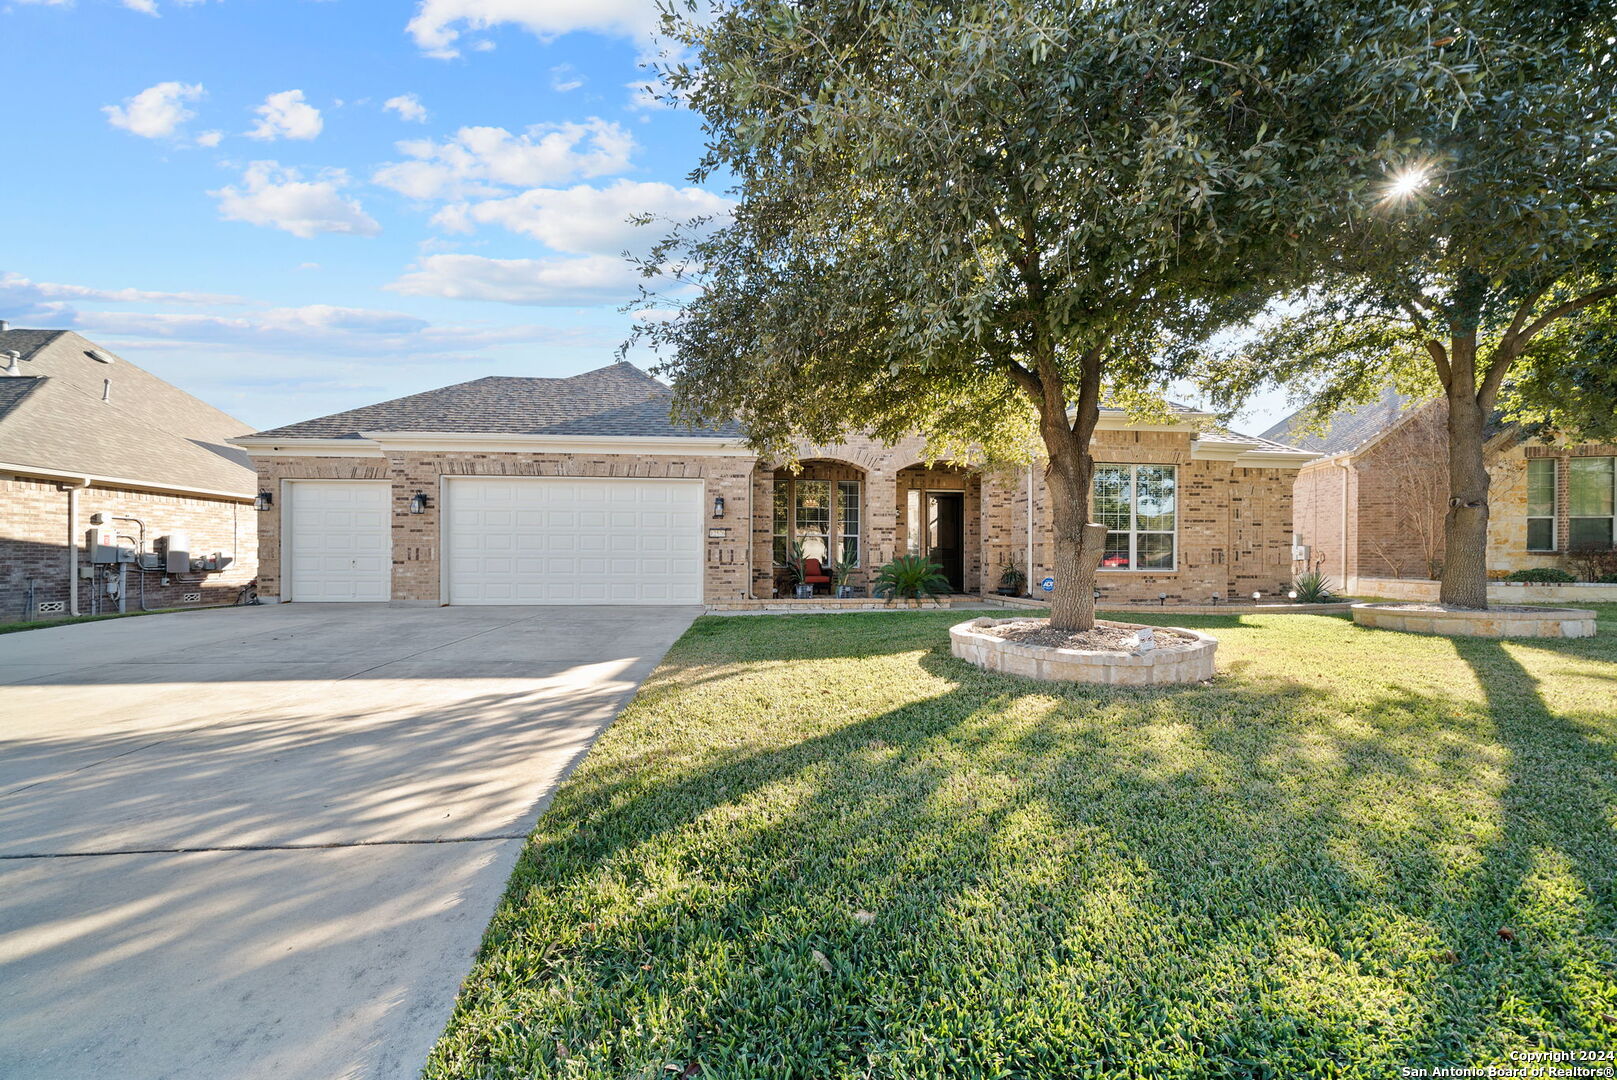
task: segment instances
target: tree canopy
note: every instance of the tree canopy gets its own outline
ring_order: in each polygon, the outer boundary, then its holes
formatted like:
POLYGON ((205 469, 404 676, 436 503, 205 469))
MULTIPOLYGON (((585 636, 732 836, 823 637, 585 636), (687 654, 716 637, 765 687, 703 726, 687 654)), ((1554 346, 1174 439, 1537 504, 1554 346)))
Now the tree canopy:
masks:
POLYGON ((1040 443, 1056 522, 1058 624, 1085 625, 1097 547, 1082 536, 1091 470, 1088 447, 1102 397, 1148 415, 1169 381, 1187 371, 1190 343, 1249 317, 1308 268, 1309 239, 1375 198, 1381 175, 1370 163, 1398 152, 1396 132, 1342 133, 1332 121, 1345 82, 1379 108, 1379 95, 1410 94, 1452 112, 1470 75, 1431 62, 1424 49, 1429 27, 1402 4, 1343 7, 1316 0, 1246 3, 1016 0, 963 4, 901 0, 807 6, 787 0, 740 0, 699 19, 672 13, 665 26, 695 57, 664 72, 670 94, 702 115, 710 141, 696 179, 732 178, 738 200, 732 220, 716 231, 676 234, 654 252, 648 271, 675 271, 695 294, 670 300, 677 311, 644 325, 674 381, 676 408, 690 420, 740 419, 761 451, 789 456, 794 438, 826 443, 856 431, 892 440, 919 430, 940 455, 1018 456, 1040 443), (1362 59, 1334 76, 1329 65, 1346 53, 1362 59))
MULTIPOLYGON (((1369 109, 1345 111, 1340 121, 1348 129, 1391 132, 1398 152, 1386 158, 1381 199, 1368 212, 1345 215, 1335 232, 1323 236, 1317 272, 1307 289, 1289 296, 1255 338, 1202 373, 1226 407, 1260 384, 1288 385, 1310 397, 1317 414, 1375 397, 1387 383, 1442 393, 1449 415, 1450 504, 1441 596, 1464 607, 1486 605, 1487 476, 1483 460, 1483 430, 1513 372, 1522 385, 1519 407, 1549 426, 1610 407, 1611 376, 1585 327, 1617 292, 1617 88, 1611 4, 1468 0, 1431 11, 1429 49, 1433 62, 1453 71, 1463 91, 1455 110, 1435 110, 1418 98, 1378 93, 1369 109)), ((1343 95, 1382 75, 1372 65, 1356 75, 1344 70, 1343 95)))

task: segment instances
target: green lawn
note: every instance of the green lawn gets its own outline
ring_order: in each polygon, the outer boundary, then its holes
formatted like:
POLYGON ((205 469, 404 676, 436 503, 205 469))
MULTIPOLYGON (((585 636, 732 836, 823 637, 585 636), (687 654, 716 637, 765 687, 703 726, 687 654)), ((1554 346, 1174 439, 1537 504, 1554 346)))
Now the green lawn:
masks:
POLYGON ((1512 1049, 1617 1049, 1617 606, 1605 605, 1597 639, 1506 644, 1362 630, 1340 616, 1174 617, 1218 635, 1220 677, 1209 687, 1127 691, 1055 686, 985 673, 949 657, 945 631, 962 613, 701 618, 557 797, 532 838, 427 1072, 429 1077, 1203 1077, 1395 1077, 1402 1066, 1505 1064, 1512 1049))

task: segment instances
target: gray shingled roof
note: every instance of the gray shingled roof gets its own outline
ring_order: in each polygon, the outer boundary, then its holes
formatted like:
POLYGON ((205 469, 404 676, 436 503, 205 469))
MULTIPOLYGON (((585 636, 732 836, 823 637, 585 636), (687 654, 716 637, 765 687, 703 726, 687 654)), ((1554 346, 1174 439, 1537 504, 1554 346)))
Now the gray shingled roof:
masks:
POLYGON ((1294 413, 1264 432, 1262 437, 1289 442, 1301 448, 1327 455, 1353 451, 1390 427, 1414 405, 1421 404, 1389 387, 1378 400, 1340 411, 1333 418, 1323 434, 1305 430, 1304 409, 1294 413))
POLYGON ((23 376, 0 377, 0 461, 52 471, 127 479, 156 485, 250 494, 256 490, 256 475, 245 453, 225 441, 249 432, 248 426, 71 331, 17 329, 0 332, 0 352, 21 352, 23 376), (93 348, 113 360, 106 364, 89 355, 93 348))
POLYGON ((567 378, 487 377, 260 432, 259 436, 294 438, 357 438, 362 431, 382 431, 644 437, 697 436, 740 437, 738 425, 694 430, 673 422, 668 415, 671 392, 667 386, 627 362, 622 362, 567 378))
POLYGON ((1254 450, 1291 453, 1306 452, 1308 448, 1276 441, 1265 437, 1248 435, 1223 428, 1215 428, 1199 434, 1198 441, 1205 444, 1222 444, 1243 446, 1254 450))

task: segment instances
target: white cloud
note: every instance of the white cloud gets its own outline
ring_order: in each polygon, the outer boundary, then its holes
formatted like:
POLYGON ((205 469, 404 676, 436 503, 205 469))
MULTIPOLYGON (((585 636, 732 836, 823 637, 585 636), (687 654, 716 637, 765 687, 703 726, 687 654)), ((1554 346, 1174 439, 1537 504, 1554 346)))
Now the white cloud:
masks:
POLYGON ((540 187, 574 179, 609 175, 627 170, 635 145, 632 135, 620 125, 593 117, 585 121, 534 125, 519 136, 497 127, 465 127, 443 143, 427 139, 399 142, 398 149, 413 160, 385 164, 374 172, 373 181, 415 199, 449 199, 498 193, 501 187, 540 187))
POLYGON ((193 305, 219 305, 245 303, 243 298, 226 294, 155 291, 126 288, 109 290, 69 284, 33 281, 15 272, 0 271, 0 310, 7 311, 16 308, 71 300, 114 303, 160 302, 193 305))
POLYGON ((146 138, 166 138, 174 136, 182 125, 196 114, 183 103, 199 100, 205 93, 202 84, 187 84, 172 81, 156 84, 125 100, 123 104, 104 106, 102 110, 111 125, 146 138))
POLYGON ((642 250, 663 237, 670 223, 702 216, 714 216, 716 226, 728 216, 732 201, 696 187, 677 188, 667 183, 620 180, 602 188, 580 185, 564 189, 544 188, 529 190, 513 197, 445 207, 433 221, 452 231, 467 231, 475 224, 493 224, 535 239, 555 250, 580 254, 617 255, 627 249, 642 250), (654 221, 643 228, 632 223, 630 217, 649 214, 654 221))
POLYGON ((421 123, 426 121, 428 113, 415 94, 409 93, 393 97, 384 102, 383 109, 396 112, 402 120, 421 123))
POLYGON ((584 85, 585 80, 571 64, 561 64, 550 69, 552 89, 558 92, 566 93, 579 88, 584 85))
POLYGON ((216 130, 210 130, 201 133, 196 137, 195 141, 197 145, 210 148, 217 147, 223 138, 223 132, 216 130))
POLYGON ((499 259, 463 254, 441 254, 422 257, 414 268, 384 288, 404 294, 538 306, 588 306, 626 303, 635 297, 641 276, 621 258, 602 255, 548 259, 499 259))
POLYGON ((317 137, 323 129, 323 120, 318 109, 306 103, 302 91, 296 89, 269 94, 264 103, 253 110, 260 116, 256 126, 246 134, 251 138, 269 141, 281 138, 307 140, 317 137))
POLYGON ((503 24, 515 25, 543 39, 579 30, 631 37, 647 36, 655 27, 659 18, 657 5, 649 0, 592 0, 586 3, 575 0, 421 0, 415 15, 406 28, 420 49, 433 57, 452 58, 459 55, 459 42, 463 32, 484 30, 503 24))
POLYGON ((122 0, 123 6, 131 10, 156 17, 158 13, 154 0, 122 0))
POLYGON ((242 187, 228 186, 208 193, 218 199, 221 218, 277 228, 303 238, 329 233, 369 236, 381 232, 379 224, 364 211, 356 200, 344 196, 339 191, 349 183, 346 172, 340 169, 323 170, 314 181, 305 181, 297 169, 284 168, 274 161, 258 161, 250 164, 243 173, 242 187))

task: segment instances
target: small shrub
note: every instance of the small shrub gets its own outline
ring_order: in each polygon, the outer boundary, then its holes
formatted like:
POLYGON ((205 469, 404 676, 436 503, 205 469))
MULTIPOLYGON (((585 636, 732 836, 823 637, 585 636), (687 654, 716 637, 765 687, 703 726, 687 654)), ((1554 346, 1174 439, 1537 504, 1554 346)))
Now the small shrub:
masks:
POLYGON ((1320 571, 1312 570, 1298 575, 1293 582, 1293 589, 1296 593, 1296 600, 1300 603, 1329 603, 1336 599, 1331 581, 1320 571))
POLYGON ((1573 574, 1559 568, 1551 567, 1537 567, 1513 571, 1506 579, 1513 582, 1540 583, 1549 584, 1574 583, 1577 579, 1573 574))
POLYGON ((999 585, 1002 590, 1007 590, 1013 594, 1019 594, 1027 582, 1027 576, 1013 557, 1002 565, 999 578, 999 585))
POLYGON ((1585 547, 1573 549, 1569 554, 1568 558, 1574 573, 1579 580, 1591 582, 1600 582, 1617 577, 1617 549, 1606 547, 1585 547))
POLYGON ((880 568, 872 583, 872 594, 883 597, 919 599, 922 595, 935 596, 947 594, 952 589, 948 579, 943 575, 941 566, 919 555, 903 555, 880 568))

